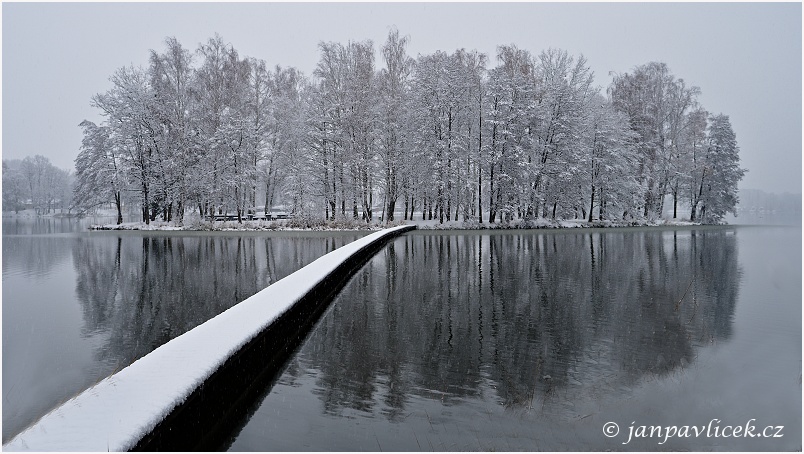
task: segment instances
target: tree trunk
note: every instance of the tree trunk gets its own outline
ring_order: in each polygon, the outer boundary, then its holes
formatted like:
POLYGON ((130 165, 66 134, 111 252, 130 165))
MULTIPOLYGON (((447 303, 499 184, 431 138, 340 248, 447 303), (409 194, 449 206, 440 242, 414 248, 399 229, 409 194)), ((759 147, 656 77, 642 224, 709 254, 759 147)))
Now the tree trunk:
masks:
POLYGON ((117 223, 118 225, 122 224, 123 220, 122 216, 122 212, 121 195, 119 191, 115 191, 115 202, 117 210, 117 223))
POLYGON ((387 218, 387 222, 393 222, 394 220, 395 201, 393 197, 389 197, 387 201, 387 209, 386 213, 387 218))
POLYGON ((674 192, 673 203, 673 218, 676 219, 677 217, 677 205, 678 191, 674 192))
POLYGON ((478 191, 477 198, 478 205, 477 203, 478 217, 479 223, 483 223, 482 206, 482 170, 478 167, 478 191))
POLYGON ((478 191, 477 195, 478 209, 478 217, 479 223, 483 223, 482 206, 482 97, 479 97, 478 103, 479 109, 478 120, 479 124, 478 131, 478 160, 477 164, 478 170, 478 191))
POLYGON ((604 214, 606 207, 606 200, 604 197, 603 190, 602 188, 600 189, 599 202, 600 206, 598 219, 602 221, 603 219, 604 221, 604 214))
POLYGON ((489 180, 490 184, 489 197, 489 223, 494 223, 496 219, 496 204, 494 200, 494 164, 491 163, 489 180))
POLYGON ((148 189, 147 184, 143 179, 143 203, 142 207, 143 217, 144 222, 148 225, 150 224, 150 217, 148 212, 150 207, 149 206, 150 202, 148 189))

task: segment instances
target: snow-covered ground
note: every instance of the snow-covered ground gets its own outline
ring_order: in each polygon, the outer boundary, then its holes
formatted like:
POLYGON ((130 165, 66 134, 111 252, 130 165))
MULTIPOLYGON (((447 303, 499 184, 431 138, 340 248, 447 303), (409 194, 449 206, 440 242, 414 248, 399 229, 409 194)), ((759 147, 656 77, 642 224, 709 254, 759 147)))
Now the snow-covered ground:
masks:
POLYGON ((201 325, 168 342, 119 372, 105 379, 44 416, 36 423, 2 446, 5 451, 31 450, 36 451, 124 451, 131 448, 177 406, 183 401, 233 354, 287 310, 306 293, 352 255, 374 242, 395 234, 406 227, 399 226, 370 234, 327 254, 201 325))
MULTIPOLYGON (((284 220, 272 221, 261 221, 244 221, 240 224, 235 221, 195 223, 178 227, 175 223, 155 221, 148 225, 142 222, 131 222, 118 225, 114 224, 94 225, 89 228, 96 230, 161 230, 166 231, 175 230, 198 231, 256 231, 279 230, 379 230, 390 227, 376 220, 369 224, 362 221, 336 222, 319 222, 303 223, 284 220)), ((661 219, 650 221, 588 221, 580 219, 566 220, 540 219, 530 221, 518 220, 505 223, 479 223, 475 221, 445 221, 441 223, 437 220, 405 220, 392 222, 390 226, 407 225, 416 225, 418 229, 428 230, 507 229, 577 228, 649 226, 688 226, 700 224, 683 220, 661 219)))
POLYGON ((698 225, 700 224, 681 220, 669 220, 661 219, 653 221, 594 221, 590 222, 581 219, 563 220, 553 220, 540 218, 531 221, 517 220, 506 223, 493 223, 495 224, 460 221, 446 221, 442 224, 438 220, 416 221, 405 221, 408 223, 417 225, 418 229, 449 230, 476 229, 533 229, 556 228, 594 228, 617 227, 648 226, 683 226, 698 225))

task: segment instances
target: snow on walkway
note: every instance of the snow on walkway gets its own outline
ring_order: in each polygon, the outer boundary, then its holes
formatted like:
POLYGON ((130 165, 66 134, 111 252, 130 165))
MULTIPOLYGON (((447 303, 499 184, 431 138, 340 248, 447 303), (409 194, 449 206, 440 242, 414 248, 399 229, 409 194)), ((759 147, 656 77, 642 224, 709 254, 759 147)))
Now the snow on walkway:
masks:
POLYGON ((119 372, 103 380, 49 413, 3 446, 4 451, 125 451, 132 447, 210 376, 232 355, 267 327, 312 288, 353 255, 376 241, 411 227, 400 226, 373 233, 327 254, 206 322, 166 343, 119 372))

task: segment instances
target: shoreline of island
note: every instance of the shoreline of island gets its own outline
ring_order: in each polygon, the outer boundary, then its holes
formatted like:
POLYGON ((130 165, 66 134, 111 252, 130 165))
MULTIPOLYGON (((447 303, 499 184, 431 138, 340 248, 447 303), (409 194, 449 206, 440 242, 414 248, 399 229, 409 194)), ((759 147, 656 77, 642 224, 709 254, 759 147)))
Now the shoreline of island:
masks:
POLYGON ((172 231, 195 232, 249 232, 272 231, 372 231, 403 225, 416 225, 418 230, 510 230, 627 228, 632 227, 696 227, 729 225, 725 224, 712 225, 680 220, 651 220, 612 221, 558 220, 535 219, 537 220, 519 220, 503 223, 480 223, 476 221, 446 221, 442 223, 436 220, 426 221, 393 221, 388 223, 356 221, 261 221, 242 221, 194 222, 187 225, 177 225, 173 222, 154 221, 149 224, 140 221, 117 224, 98 224, 89 226, 89 230, 98 231, 172 231))

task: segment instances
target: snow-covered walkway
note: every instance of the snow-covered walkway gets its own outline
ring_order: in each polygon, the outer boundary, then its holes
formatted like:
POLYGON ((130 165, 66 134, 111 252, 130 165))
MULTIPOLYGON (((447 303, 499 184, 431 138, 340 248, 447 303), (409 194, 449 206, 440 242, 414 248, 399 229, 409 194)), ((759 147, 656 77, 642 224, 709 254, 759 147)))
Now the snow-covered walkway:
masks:
POLYGON ((163 345, 119 372, 105 379, 49 413, 3 446, 6 451, 30 450, 37 451, 125 451, 135 446, 141 438, 150 432, 230 358, 338 268, 357 254, 375 244, 416 227, 400 226, 373 233, 329 253, 208 321, 163 345))

